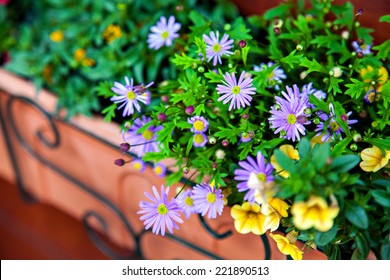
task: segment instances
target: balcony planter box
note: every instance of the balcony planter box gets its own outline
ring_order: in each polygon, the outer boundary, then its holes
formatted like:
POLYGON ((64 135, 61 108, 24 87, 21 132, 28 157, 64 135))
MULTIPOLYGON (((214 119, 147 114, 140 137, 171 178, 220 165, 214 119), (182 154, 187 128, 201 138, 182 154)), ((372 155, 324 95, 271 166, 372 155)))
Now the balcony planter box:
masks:
MULTIPOLYGON (((144 191, 150 191, 152 185, 158 186, 165 184, 164 180, 156 176, 149 165, 143 174, 129 166, 120 168, 112 162, 121 155, 117 146, 120 141, 119 126, 113 123, 106 123, 99 117, 89 118, 81 115, 65 122, 59 117, 53 117, 56 105, 56 96, 44 90, 36 94, 34 85, 0 68, 0 112, 1 116, 0 143, 0 176, 18 185, 23 198, 34 203, 43 203, 52 205, 83 222, 90 237, 103 252, 114 258, 183 259, 287 259, 278 250, 274 241, 269 236, 242 235, 235 231, 229 209, 225 208, 222 216, 216 220, 204 220, 194 215, 182 225, 174 235, 156 236, 149 231, 145 231, 137 213, 139 201, 144 199, 144 191), (127 250, 130 254, 120 255, 110 249, 100 238, 101 233, 105 234, 111 241, 127 250)), ((325 254, 312 249, 303 256, 307 259, 326 259, 325 254)), ((298 247, 302 248, 303 244, 299 242, 298 247)))

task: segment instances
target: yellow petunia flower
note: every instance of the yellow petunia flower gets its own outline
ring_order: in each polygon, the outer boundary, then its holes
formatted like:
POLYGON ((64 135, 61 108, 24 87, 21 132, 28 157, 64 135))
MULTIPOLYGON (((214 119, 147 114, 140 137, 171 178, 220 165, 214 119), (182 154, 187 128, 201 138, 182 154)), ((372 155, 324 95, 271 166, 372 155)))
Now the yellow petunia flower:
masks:
POLYGON ((277 230, 279 226, 281 217, 285 217, 289 216, 287 211, 289 207, 289 205, 284 201, 278 198, 272 198, 270 199, 269 199, 267 204, 263 204, 261 207, 261 211, 265 216, 265 220, 264 225, 266 230, 270 229, 271 232, 277 230))
MULTIPOLYGON (((291 145, 286 144, 280 146, 279 149, 281 151, 285 154, 291 159, 295 160, 299 160, 299 154, 297 149, 296 149, 291 145)), ((290 174, 282 168, 278 162, 277 163, 276 156, 274 155, 272 155, 270 161, 272 165, 275 169, 277 173, 281 176, 285 178, 288 178, 290 174)))
POLYGON ((295 242, 291 242, 289 239, 279 234, 274 234, 270 233, 271 238, 273 238, 276 243, 278 248, 281 253, 285 255, 289 255, 295 260, 302 260, 303 251, 300 250, 295 244, 295 242))
POLYGON ((54 31, 50 33, 50 37, 51 41, 56 42, 60 42, 64 39, 64 35, 63 31, 59 30, 55 30, 57 31, 54 31))
POLYGON ((122 36, 122 32, 120 27, 118 25, 114 25, 112 24, 108 26, 103 33, 103 38, 109 43, 121 37, 122 36))
MULTIPOLYGON (((365 68, 360 69, 360 76, 362 77, 364 82, 370 83, 375 82, 376 84, 376 90, 377 92, 381 92, 384 82, 385 84, 388 80, 388 72, 386 68, 382 66, 378 70, 377 68, 378 74, 378 78, 374 79, 373 78, 374 72, 376 69, 369 65, 365 68)), ((372 90, 373 88, 374 87, 370 86, 369 90, 372 90)))
POLYGON ((362 162, 360 162, 360 166, 364 171, 369 172, 376 172, 382 168, 387 165, 390 159, 390 151, 386 150, 385 152, 385 156, 383 156, 382 150, 379 148, 375 146, 371 147, 373 148, 367 148, 362 151, 360 155, 362 160, 362 162))
POLYGON ((235 229, 242 234, 246 234, 251 232, 254 234, 259 235, 264 234, 266 230, 264 226, 265 217, 260 211, 260 206, 257 204, 253 204, 246 202, 241 205, 234 205, 231 209, 231 216, 235 219, 234 224, 235 229))
POLYGON ((334 218, 339 214, 339 209, 337 206, 333 206, 329 207, 326 201, 321 197, 311 196, 307 202, 297 202, 293 204, 291 208, 291 212, 293 216, 293 223, 298 229, 305 230, 313 227, 319 231, 325 232, 331 229, 334 223, 334 218))

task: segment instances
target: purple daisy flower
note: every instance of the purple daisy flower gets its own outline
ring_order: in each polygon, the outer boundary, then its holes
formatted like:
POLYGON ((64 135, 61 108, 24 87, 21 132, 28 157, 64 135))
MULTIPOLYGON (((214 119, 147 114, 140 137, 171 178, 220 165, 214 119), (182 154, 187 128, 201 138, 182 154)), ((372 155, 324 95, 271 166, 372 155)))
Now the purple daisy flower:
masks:
POLYGON ((191 131, 191 132, 199 134, 199 133, 203 133, 207 131, 209 124, 209 122, 202 116, 195 116, 188 119, 188 123, 192 124, 194 126, 190 129, 191 131))
POLYGON ((229 112, 233 109, 238 109, 243 108, 250 105, 252 98, 250 95, 254 95, 256 89, 252 84, 253 79, 249 77, 245 78, 245 71, 243 71, 240 76, 238 82, 236 81, 235 73, 230 74, 227 72, 224 76, 224 80, 221 82, 225 85, 218 85, 216 89, 218 93, 223 95, 217 101, 223 101, 223 105, 230 101, 229 112))
MULTIPOLYGON (((138 94, 135 89, 133 85, 133 79, 129 81, 128 77, 124 77, 126 84, 124 85, 118 82, 114 82, 114 87, 111 88, 112 91, 118 95, 111 97, 111 101, 115 103, 123 103, 116 109, 121 110, 124 106, 125 108, 122 114, 124 117, 130 115, 134 113, 134 106, 140 113, 141 108, 138 102, 141 102, 147 105, 150 103, 150 94, 147 90, 142 94, 138 94)), ((153 83, 149 84, 150 85, 153 83)))
POLYGON ((193 193, 192 197, 194 201, 194 204, 198 212, 204 217, 208 212, 208 218, 216 218, 217 214, 221 216, 224 206, 223 195, 221 190, 210 186, 211 185, 206 183, 202 183, 197 185, 193 188, 193 193))
MULTIPOLYGON (((321 139, 323 142, 333 140, 337 138, 342 139, 341 133, 345 132, 336 120, 336 115, 334 112, 333 106, 331 104, 330 107, 330 111, 329 115, 325 113, 321 113, 320 112, 319 117, 322 121, 321 123, 317 125, 316 129, 314 130, 318 132, 316 136, 322 135, 321 139)), ((348 125, 353 124, 359 122, 356 120, 350 120, 349 117, 352 113, 353 112, 350 112, 345 115, 341 116, 342 121, 343 121, 347 122, 348 126, 348 128, 352 128, 348 125)))
POLYGON ((229 36, 225 33, 220 41, 219 40, 219 31, 214 32, 212 30, 210 33, 210 37, 204 34, 203 33, 203 38, 207 46, 206 47, 206 56, 208 60, 208 62, 213 59, 213 65, 216 67, 217 63, 222 64, 222 63, 221 59, 222 55, 228 56, 234 53, 230 51, 229 51, 233 46, 233 44, 234 40, 230 39, 229 41, 229 36))
POLYGON ((237 188, 239 192, 243 192, 248 191, 243 198, 247 201, 253 203, 255 202, 255 189, 249 187, 248 183, 251 173, 254 173, 260 182, 274 182, 274 179, 272 175, 273 168, 271 164, 269 163, 266 164, 264 156, 259 152, 257 153, 256 162, 252 157, 248 156, 246 161, 242 161, 238 162, 239 166, 243 168, 234 170, 235 175, 234 179, 241 182, 237 184, 237 188))
POLYGON ((318 90, 312 87, 312 83, 310 81, 310 83, 303 86, 302 89, 302 93, 300 94, 304 94, 309 95, 313 94, 317 99, 322 100, 326 99, 327 95, 324 91, 320 90, 318 90))
POLYGON ((275 97, 276 101, 276 105, 271 107, 271 112, 272 116, 268 119, 271 125, 271 128, 276 128, 274 134, 284 131, 280 136, 287 139, 293 139, 291 141, 300 140, 300 134, 305 135, 305 129, 304 125, 310 124, 304 111, 308 106, 308 98, 307 94, 301 95, 297 86, 294 84, 292 89, 286 85, 287 93, 283 91, 281 92, 285 99, 279 97, 275 97))
POLYGON ((168 21, 163 15, 154 27, 153 25, 150 29, 151 33, 148 36, 148 47, 151 49, 157 50, 163 46, 163 45, 167 46, 171 46, 174 39, 179 37, 179 33, 178 35, 177 32, 181 27, 180 23, 175 22, 175 17, 170 15, 168 21))
POLYGON ((207 144, 208 140, 207 136, 203 133, 198 133, 193 135, 193 143, 194 147, 203 147, 207 144))
POLYGON ((251 134, 252 135, 254 134, 250 133, 241 133, 240 141, 246 143, 244 142, 248 142, 252 140, 251 134))
POLYGON ((179 194, 176 199, 176 201, 178 205, 182 210, 187 220, 192 214, 194 214, 198 213, 198 212, 194 204, 194 201, 192 197, 192 191, 191 189, 187 189, 179 194))
POLYGON ((361 52, 365 55, 368 55, 372 53, 371 50, 371 45, 364 44, 360 45, 359 45, 357 41, 353 41, 352 44, 352 46, 356 52, 361 52))
MULTIPOLYGON (((268 88, 269 87, 273 87, 277 90, 279 90, 280 89, 279 84, 282 83, 282 79, 286 79, 287 77, 284 73, 283 68, 282 70, 280 66, 276 66, 270 74, 268 75, 267 80, 269 84, 268 88)), ((267 68, 273 67, 276 64, 272 62, 268 62, 268 64, 262 63, 259 66, 255 65, 254 66, 254 71, 259 72, 260 72, 267 68)))
POLYGON ((166 168, 163 164, 159 163, 158 163, 154 165, 153 170, 158 177, 163 178, 165 176, 166 172, 166 168))
POLYGON ((152 120, 150 118, 144 116, 135 120, 133 124, 128 131, 124 133, 123 137, 125 141, 130 143, 132 151, 139 157, 142 157, 145 153, 150 152, 154 152, 159 151, 158 145, 159 143, 155 141, 157 137, 156 132, 164 128, 161 125, 156 127, 152 125, 145 130, 141 133, 137 132, 140 128, 147 124, 152 120))
POLYGON ((375 92, 375 90, 370 90, 366 95, 365 93, 364 100, 367 103, 373 103, 379 100, 380 96, 380 95, 375 92))
POLYGON ((145 162, 140 159, 135 159, 137 160, 133 160, 132 163, 133 168, 141 172, 144 172, 146 168, 146 166, 145 162))
POLYGON ((168 201, 169 187, 164 192, 164 186, 161 186, 161 196, 158 192, 155 186, 151 187, 155 196, 153 196, 145 191, 145 196, 152 201, 148 202, 141 201, 139 205, 141 210, 136 213, 142 215, 139 220, 144 221, 145 228, 146 230, 152 227, 152 232, 157 235, 160 234, 164 236, 165 234, 166 227, 171 234, 174 228, 179 229, 177 223, 183 223, 183 221, 180 217, 181 210, 174 199, 168 201))

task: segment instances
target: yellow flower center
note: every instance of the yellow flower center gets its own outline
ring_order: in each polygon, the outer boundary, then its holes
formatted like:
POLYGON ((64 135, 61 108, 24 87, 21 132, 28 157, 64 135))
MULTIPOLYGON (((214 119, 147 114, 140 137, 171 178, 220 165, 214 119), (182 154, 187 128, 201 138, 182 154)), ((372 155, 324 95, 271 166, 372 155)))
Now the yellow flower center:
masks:
POLYGON ((216 195, 213 193, 211 192, 207 194, 206 198, 207 202, 211 204, 215 202, 216 200, 216 195))
POLYGON ((156 166, 155 169, 154 168, 156 174, 161 175, 163 170, 162 171, 162 167, 160 166, 156 166))
POLYGON ((74 57, 77 62, 79 62, 85 58, 86 52, 84 49, 81 48, 77 49, 74 53, 74 57))
POLYGON ((164 40, 168 38, 169 36, 169 32, 168 31, 164 31, 161 35, 161 36, 164 40))
POLYGON ((157 208, 157 210, 158 214, 163 215, 167 214, 168 213, 168 209, 166 205, 163 203, 161 203, 157 208))
POLYGON ((338 123, 336 122, 331 122, 330 125, 331 130, 333 131, 337 131, 340 127, 338 123))
POLYGON ((193 124, 194 127, 196 129, 194 130, 201 131, 204 129, 204 125, 203 121, 199 120, 196 120, 193 124))
POLYGON ((239 86, 234 86, 232 89, 232 93, 235 95, 239 94, 241 90, 239 86))
POLYGON ((215 44, 212 46, 212 50, 217 53, 221 51, 221 46, 219 44, 215 44))
POLYGON ((189 196, 187 196, 184 201, 185 204, 190 207, 193 206, 193 199, 189 196))
POLYGON ((50 39, 54 42, 60 42, 64 39, 64 35, 63 31, 59 30, 55 31, 50 34, 50 39))
POLYGON ((129 91, 127 94, 127 98, 132 101, 133 100, 135 99, 136 95, 134 92, 135 91, 129 91))
POLYGON ((289 114, 286 119, 287 119, 288 124, 292 124, 291 125, 296 123, 296 116, 293 114, 289 114))
POLYGON ((268 76, 267 78, 268 80, 272 80, 275 76, 275 74, 273 70, 268 76))
POLYGON ((146 140, 151 140, 153 137, 153 132, 149 130, 145 130, 142 134, 143 138, 146 140))
POLYGON ((266 182, 266 175, 264 173, 260 173, 256 175, 258 176, 257 177, 260 182, 266 182))
POLYGON ((106 40, 109 43, 116 39, 121 37, 122 36, 122 32, 120 27, 117 25, 109 25, 103 33, 103 36, 106 40))
POLYGON ((194 139, 195 142, 199 144, 201 144, 204 140, 204 138, 202 134, 195 134, 194 139))
POLYGON ((134 168, 137 170, 141 170, 142 169, 142 165, 138 162, 134 164, 134 168))

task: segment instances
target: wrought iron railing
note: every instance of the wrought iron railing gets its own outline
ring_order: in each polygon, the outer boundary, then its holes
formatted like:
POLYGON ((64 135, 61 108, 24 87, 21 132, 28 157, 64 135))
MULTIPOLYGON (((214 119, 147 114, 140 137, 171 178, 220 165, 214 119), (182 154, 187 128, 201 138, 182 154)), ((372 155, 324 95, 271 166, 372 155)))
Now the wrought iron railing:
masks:
MULTIPOLYGON (((20 131, 26 131, 26 127, 20 128, 15 120, 15 116, 17 107, 16 104, 20 102, 32 107, 41 114, 42 118, 48 123, 52 136, 50 139, 44 135, 41 130, 30 132, 48 149, 58 149, 62 143, 62 136, 58 124, 60 123, 78 131, 95 139, 113 149, 118 150, 117 146, 102 138, 71 123, 54 116, 33 100, 26 97, 5 94, 5 98, 0 98, 0 123, 2 134, 4 135, 6 146, 15 176, 17 186, 22 197, 26 202, 33 203, 40 202, 27 190, 25 182, 26 178, 20 165, 21 158, 15 151, 20 148, 36 160, 69 182, 75 187, 81 190, 101 203, 115 215, 123 225, 127 233, 135 243, 135 252, 132 251, 127 254, 121 254, 112 249, 101 237, 101 232, 96 230, 96 221, 103 233, 108 231, 108 224, 103 215, 92 209, 85 211, 82 218, 82 222, 89 237, 96 247, 106 255, 111 258, 116 259, 144 259, 144 255, 141 241, 148 231, 136 232, 128 218, 117 205, 94 188, 68 172, 58 165, 43 156, 31 146, 20 131), (90 223, 93 218, 95 224, 90 223)), ((190 249, 207 258, 216 259, 222 259, 222 257, 186 239, 168 233, 165 237, 174 241, 190 249)), ((199 219, 205 231, 215 239, 223 239, 228 237, 233 234, 230 230, 220 233, 214 231, 203 217, 199 215, 199 219)), ((271 253, 267 237, 264 234, 259 237, 263 244, 265 259, 270 259, 271 253)), ((88 168, 88 166, 82 166, 79 168, 88 168)))

